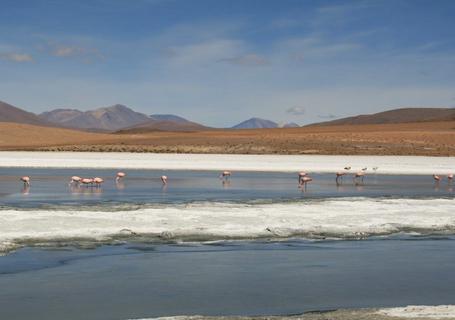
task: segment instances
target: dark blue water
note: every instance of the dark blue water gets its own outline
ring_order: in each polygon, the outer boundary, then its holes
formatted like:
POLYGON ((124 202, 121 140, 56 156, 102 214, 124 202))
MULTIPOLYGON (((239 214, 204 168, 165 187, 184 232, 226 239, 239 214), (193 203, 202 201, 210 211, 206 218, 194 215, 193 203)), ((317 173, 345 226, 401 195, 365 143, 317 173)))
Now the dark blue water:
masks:
POLYGON ((223 181, 218 178, 218 172, 132 170, 127 172, 128 176, 121 184, 114 181, 116 171, 110 170, 52 169, 24 169, 0 168, 0 205, 35 208, 50 205, 76 205, 105 204, 109 205, 131 203, 145 204, 150 203, 181 203, 197 201, 281 201, 310 198, 349 197, 355 196, 362 197, 454 197, 454 187, 445 182, 435 185, 431 176, 367 175, 363 183, 355 183, 351 177, 346 176, 341 184, 336 184, 333 174, 311 174, 314 180, 304 192, 298 188, 296 173, 235 172, 229 181, 223 181), (103 177, 106 181, 102 188, 80 187, 68 186, 69 178, 74 175, 85 177, 103 177), (19 179, 23 174, 31 177, 31 188, 24 188, 19 179), (169 178, 169 184, 164 188, 159 177, 165 173, 169 178))
POLYGON ((104 246, 95 250, 63 249, 23 249, 0 259, 0 319, 126 319, 130 318, 188 314, 217 315, 248 315, 293 314, 313 310, 366 307, 399 306, 414 304, 453 304, 455 295, 455 279, 453 275, 455 263, 455 239, 451 238, 407 239, 323 242, 293 241, 274 243, 261 242, 172 245, 127 244, 120 246, 104 246))

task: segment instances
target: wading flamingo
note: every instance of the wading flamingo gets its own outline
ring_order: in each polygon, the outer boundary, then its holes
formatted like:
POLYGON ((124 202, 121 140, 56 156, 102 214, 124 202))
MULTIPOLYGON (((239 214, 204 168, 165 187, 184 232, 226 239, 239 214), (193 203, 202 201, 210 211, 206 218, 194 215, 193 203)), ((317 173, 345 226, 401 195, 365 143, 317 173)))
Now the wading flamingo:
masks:
POLYGON ((91 178, 83 178, 79 181, 84 185, 86 186, 90 185, 92 186, 94 182, 95 181, 91 178))
POLYGON ((360 178, 362 183, 363 183, 365 175, 366 174, 362 171, 360 172, 358 172, 354 175, 353 180, 356 181, 360 178))
POLYGON ((94 182, 96 186, 99 187, 101 186, 104 181, 103 179, 99 177, 95 177, 94 179, 93 177, 93 184, 94 182))
POLYGON ((220 174, 219 178, 221 179, 225 179, 225 180, 229 179, 230 175, 231 177, 231 172, 229 171, 224 171, 220 174))
POLYGON ((160 178, 164 186, 165 185, 167 184, 168 177, 166 175, 162 175, 164 176, 160 176, 162 177, 160 178))
POLYGON ((24 176, 20 178, 20 182, 21 180, 24 184, 24 186, 30 186, 30 177, 26 176, 24 176))
POLYGON ((120 181, 119 180, 124 178, 126 175, 126 173, 122 172, 118 172, 116 176, 116 181, 120 181))
POLYGON ((79 184, 81 182, 81 178, 78 176, 72 176, 70 181, 69 184, 69 185, 74 184, 79 184))
POLYGON ((336 175, 336 183, 338 184, 340 179, 342 180, 344 175, 346 175, 346 172, 337 172, 336 175))
POLYGON ((454 175, 452 174, 448 174, 447 177, 449 183, 451 183, 453 181, 454 175))
POLYGON ((306 190, 307 184, 308 183, 312 181, 313 180, 312 178, 308 176, 305 176, 300 179, 299 187, 303 187, 304 189, 305 190, 306 190))
POLYGON ((298 175, 298 183, 301 184, 303 177, 307 176, 307 173, 305 172, 299 172, 298 175))
POLYGON ((433 174, 433 178, 435 182, 436 186, 437 184, 438 186, 441 179, 441 177, 439 175, 433 174))

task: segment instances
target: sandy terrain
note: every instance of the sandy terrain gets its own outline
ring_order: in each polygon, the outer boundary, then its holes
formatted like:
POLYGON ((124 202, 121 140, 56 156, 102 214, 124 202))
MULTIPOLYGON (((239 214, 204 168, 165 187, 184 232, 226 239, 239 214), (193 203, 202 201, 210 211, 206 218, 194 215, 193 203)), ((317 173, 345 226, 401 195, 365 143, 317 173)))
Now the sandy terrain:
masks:
POLYGON ((168 153, 220 153, 243 154, 304 154, 411 155, 455 156, 455 120, 444 122, 429 122, 402 124, 372 125, 354 125, 276 129, 232 130, 217 130, 194 132, 155 132, 135 134, 102 134, 16 124, 0 123, 0 150, 37 150, 60 151, 118 151, 168 153))

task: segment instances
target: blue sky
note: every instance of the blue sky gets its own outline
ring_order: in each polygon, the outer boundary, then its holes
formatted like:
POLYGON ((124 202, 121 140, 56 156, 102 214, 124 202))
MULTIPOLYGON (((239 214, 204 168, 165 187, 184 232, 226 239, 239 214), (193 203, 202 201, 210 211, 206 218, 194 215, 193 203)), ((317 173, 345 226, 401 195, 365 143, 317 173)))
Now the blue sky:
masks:
POLYGON ((40 112, 59 107, 77 108, 84 110, 120 103, 144 113, 174 113, 212 126, 230 126, 254 115, 280 122, 293 121, 302 124, 362 113, 368 113, 406 106, 455 107, 455 0, 318 1, 310 0, 135 0, 47 1, 0 0, 0 99, 33 112, 40 112))

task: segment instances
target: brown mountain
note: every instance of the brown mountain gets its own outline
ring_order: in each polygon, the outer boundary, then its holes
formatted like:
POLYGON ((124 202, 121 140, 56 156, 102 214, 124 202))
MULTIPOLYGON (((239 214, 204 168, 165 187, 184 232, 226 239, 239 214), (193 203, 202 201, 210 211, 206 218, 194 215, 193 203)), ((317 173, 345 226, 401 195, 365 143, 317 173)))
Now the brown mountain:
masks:
POLYGON ((52 124, 44 120, 39 118, 38 116, 33 113, 28 112, 4 102, 0 101, 0 122, 8 122, 17 123, 30 124, 42 126, 48 126, 52 124))
POLYGON ((72 109, 56 109, 39 115, 40 119, 47 121, 69 128, 109 131, 115 131, 121 129, 148 122, 151 118, 144 114, 136 112, 129 108, 123 105, 118 104, 113 106, 84 112, 72 109))
POLYGON ((196 131, 209 130, 213 128, 204 126, 200 124, 186 120, 184 121, 170 121, 172 120, 163 121, 152 119, 147 122, 128 128, 117 131, 117 133, 123 134, 136 133, 144 133, 158 131, 165 131, 188 132, 192 132, 196 131))
POLYGON ((451 121, 455 120, 455 108, 401 108, 373 114, 361 115, 339 119, 331 121, 312 124, 313 125, 358 125, 381 124, 407 123, 416 122, 443 121, 451 121))

